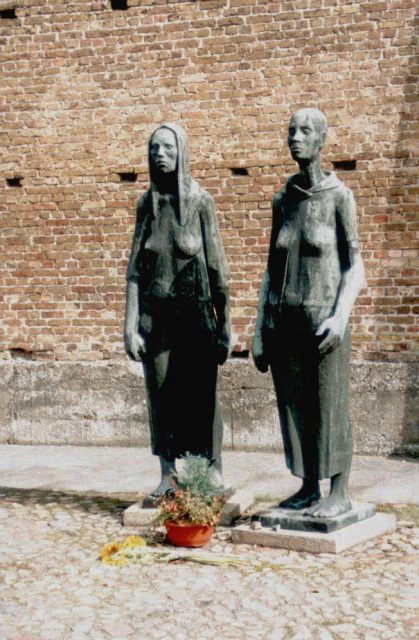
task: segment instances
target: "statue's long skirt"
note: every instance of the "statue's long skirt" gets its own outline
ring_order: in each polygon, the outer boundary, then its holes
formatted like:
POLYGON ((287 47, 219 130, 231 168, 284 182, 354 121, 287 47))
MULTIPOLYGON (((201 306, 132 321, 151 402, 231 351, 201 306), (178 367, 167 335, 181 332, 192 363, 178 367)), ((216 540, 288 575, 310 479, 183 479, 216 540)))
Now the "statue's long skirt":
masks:
POLYGON ((315 336, 303 308, 285 308, 269 338, 267 349, 270 354, 270 363, 276 392, 287 466, 293 474, 302 478, 329 478, 349 468, 352 454, 352 439, 348 405, 350 349, 350 332, 348 327, 342 343, 337 349, 323 356, 319 356, 318 347, 323 338, 315 336))
POLYGON ((212 314, 212 306, 209 310, 207 305, 190 304, 180 308, 168 305, 161 308, 154 308, 151 315, 142 317, 141 322, 147 325, 141 333, 146 333, 146 355, 143 362, 145 376, 152 451, 156 455, 162 455, 170 458, 179 457, 188 452, 214 460, 220 456, 222 443, 223 425, 221 414, 218 404, 216 390, 218 366, 214 330, 214 322, 209 321, 208 314, 212 314))

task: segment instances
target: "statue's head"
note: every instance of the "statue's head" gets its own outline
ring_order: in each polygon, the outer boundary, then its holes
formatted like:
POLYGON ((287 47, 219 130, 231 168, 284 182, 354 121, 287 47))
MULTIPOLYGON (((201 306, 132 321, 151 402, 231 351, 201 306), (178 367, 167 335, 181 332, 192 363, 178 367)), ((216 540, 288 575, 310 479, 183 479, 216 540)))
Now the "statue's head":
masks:
POLYGON ((152 168, 156 173, 165 174, 173 173, 177 169, 178 151, 178 147, 176 137, 174 131, 167 127, 163 126, 155 131, 150 139, 149 150, 150 161, 152 168))
POLYGON ((151 189, 154 194, 153 209, 156 215, 158 201, 154 202, 157 192, 162 189, 166 192, 178 193, 179 199, 179 218, 182 225, 188 219, 189 211, 189 195, 193 182, 190 169, 188 143, 186 131, 179 125, 174 123, 164 123, 153 132, 149 140, 148 149, 151 189))
POLYGON ((293 159, 299 163, 307 163, 314 160, 319 157, 320 152, 325 142, 327 134, 327 119, 325 115, 321 110, 313 108, 304 108, 296 111, 291 117, 288 134, 288 143, 293 159))

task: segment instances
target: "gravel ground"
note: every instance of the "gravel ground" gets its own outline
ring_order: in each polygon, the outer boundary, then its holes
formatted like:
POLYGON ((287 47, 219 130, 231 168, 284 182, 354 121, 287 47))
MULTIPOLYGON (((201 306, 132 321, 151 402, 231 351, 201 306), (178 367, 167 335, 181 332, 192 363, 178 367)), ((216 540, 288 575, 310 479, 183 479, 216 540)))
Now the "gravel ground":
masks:
POLYGON ((404 640, 417 638, 419 634, 417 538, 419 529, 415 527, 415 507, 405 512, 399 507, 401 518, 397 531, 337 556, 308 554, 230 544, 228 530, 220 530, 207 549, 216 553, 236 554, 251 561, 260 560, 260 566, 251 565, 238 568, 207 566, 189 563, 113 566, 102 564, 98 558, 101 547, 112 540, 119 540, 136 531, 121 527, 121 513, 126 504, 105 498, 72 496, 52 491, 0 489, 0 636, 1 640, 200 640, 214 639, 223 640, 341 640, 404 640))

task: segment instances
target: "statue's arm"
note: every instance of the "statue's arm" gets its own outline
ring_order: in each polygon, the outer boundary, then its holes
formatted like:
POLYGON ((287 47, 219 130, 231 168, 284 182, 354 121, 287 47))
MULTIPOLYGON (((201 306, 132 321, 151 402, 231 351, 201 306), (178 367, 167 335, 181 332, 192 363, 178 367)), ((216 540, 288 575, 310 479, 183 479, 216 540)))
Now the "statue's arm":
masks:
POLYGON ((132 360, 139 361, 145 352, 145 348, 144 341, 138 330, 139 320, 138 303, 139 299, 138 282, 128 280, 126 290, 126 306, 124 330, 124 344, 126 353, 132 360))
POLYGON ((322 354, 332 351, 342 342, 353 306, 360 291, 365 285, 365 271, 357 240, 356 217, 356 207, 352 192, 347 188, 340 201, 337 211, 337 219, 338 247, 340 247, 341 279, 334 314, 320 325, 316 334, 320 336, 326 334, 318 349, 322 354))
POLYGON ((144 198, 140 198, 137 208, 137 214, 136 223, 128 266, 127 273, 126 300, 124 331, 124 342, 125 350, 128 356, 135 361, 139 361, 145 352, 145 347, 143 339, 139 332, 139 274, 137 270, 138 257, 140 249, 145 217, 144 198))
POLYGON ((256 324, 254 336, 252 344, 252 355, 255 365, 259 371, 265 373, 268 369, 268 358, 265 347, 263 338, 265 322, 265 312, 270 286, 269 272, 267 268, 263 275, 260 289, 256 324))
POLYGON ((201 218, 203 225, 203 242, 204 240, 208 275, 211 294, 216 316, 217 324, 218 358, 219 364, 224 364, 232 347, 232 338, 230 314, 229 286, 229 270, 217 222, 214 199, 206 192, 201 203, 201 218))
POLYGON ((268 356, 264 342, 264 328, 266 324, 266 307, 271 286, 270 277, 271 268, 274 262, 274 247, 280 226, 281 214, 281 205, 282 193, 280 192, 274 197, 272 211, 272 220, 270 244, 268 260, 267 266, 263 275, 259 294, 259 298, 255 332, 252 347, 252 354, 255 365, 259 371, 265 373, 268 369, 268 356))

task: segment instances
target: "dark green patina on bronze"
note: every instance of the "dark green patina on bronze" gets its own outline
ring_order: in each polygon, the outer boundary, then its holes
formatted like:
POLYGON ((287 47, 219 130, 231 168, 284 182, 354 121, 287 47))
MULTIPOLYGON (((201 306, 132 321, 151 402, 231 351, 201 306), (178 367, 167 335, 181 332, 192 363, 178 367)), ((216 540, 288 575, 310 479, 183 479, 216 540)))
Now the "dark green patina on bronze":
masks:
POLYGON ((276 392, 287 465, 293 474, 301 478, 303 482, 301 489, 281 503, 280 507, 304 512, 311 518, 333 518, 351 510, 348 492, 348 481, 352 455, 352 440, 348 406, 350 343, 349 316, 356 298, 364 282, 364 270, 358 247, 354 198, 351 191, 333 173, 322 170, 320 163, 320 152, 326 139, 327 123, 325 115, 317 109, 301 109, 292 116, 287 140, 293 157, 300 169, 274 197, 271 239, 268 262, 262 283, 253 349, 254 362, 260 371, 265 372, 270 367, 276 392), (331 494, 321 499, 319 480, 331 478, 331 494))
POLYGON ((136 224, 128 270, 125 340, 126 351, 132 359, 142 361, 146 383, 152 450, 160 459, 162 474, 161 483, 152 494, 151 501, 163 495, 176 480, 175 459, 190 453, 203 456, 211 461, 211 472, 222 489, 221 453, 223 424, 216 393, 217 369, 227 358, 230 342, 230 326, 228 296, 228 269, 218 229, 213 198, 193 180, 190 171, 186 132, 176 124, 164 124, 154 132, 149 143, 150 188, 138 201, 136 224))

